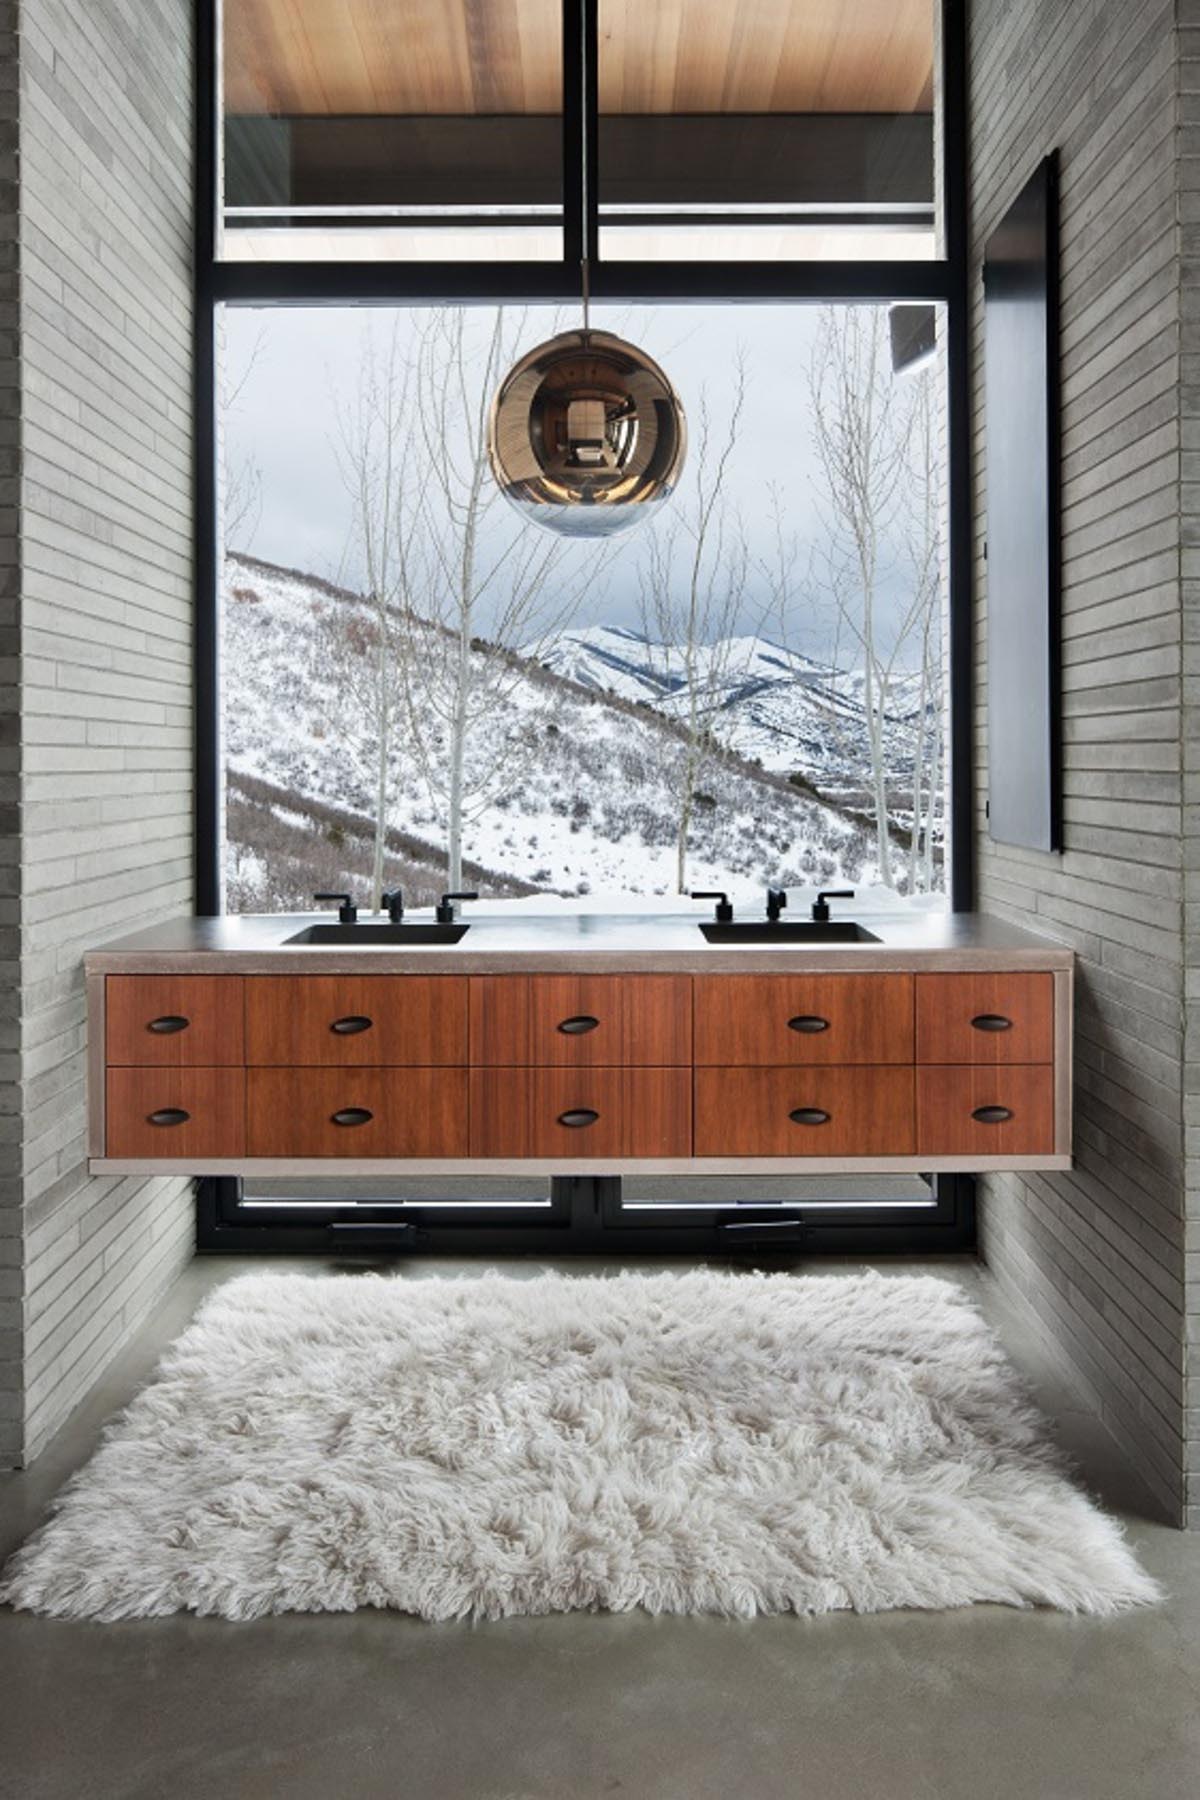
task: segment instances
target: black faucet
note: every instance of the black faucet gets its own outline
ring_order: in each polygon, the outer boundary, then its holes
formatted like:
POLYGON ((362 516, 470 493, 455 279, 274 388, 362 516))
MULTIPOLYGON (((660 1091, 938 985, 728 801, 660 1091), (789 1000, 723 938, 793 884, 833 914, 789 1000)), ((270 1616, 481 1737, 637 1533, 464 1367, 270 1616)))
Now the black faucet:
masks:
POLYGON ((827 903, 831 898, 855 898, 855 890, 829 890, 819 892, 816 901, 812 904, 811 915, 813 922, 828 922, 830 918, 830 909, 827 903))
POLYGON ((717 904, 715 911, 715 918, 717 923, 732 923, 734 916, 733 905, 729 902, 727 893, 720 891, 707 891, 691 890, 689 897, 699 900, 715 900, 717 904))
POLYGON ((766 901, 766 913, 768 921, 773 923, 778 922, 781 912, 786 909, 788 903, 786 890, 768 887, 766 901))
POLYGON ((402 892, 400 888, 381 894, 381 905, 387 910, 390 921, 394 924, 400 924, 403 918, 404 910, 404 904, 402 892))
POLYGON ((349 894, 343 893, 323 893, 314 894, 314 899, 320 902, 335 901, 340 902, 338 916, 340 923, 350 925, 357 923, 357 909, 349 894))
POLYGON ((451 924, 455 921, 454 901, 476 901, 479 897, 477 892, 446 892, 442 897, 435 910, 435 916, 438 923, 451 924))

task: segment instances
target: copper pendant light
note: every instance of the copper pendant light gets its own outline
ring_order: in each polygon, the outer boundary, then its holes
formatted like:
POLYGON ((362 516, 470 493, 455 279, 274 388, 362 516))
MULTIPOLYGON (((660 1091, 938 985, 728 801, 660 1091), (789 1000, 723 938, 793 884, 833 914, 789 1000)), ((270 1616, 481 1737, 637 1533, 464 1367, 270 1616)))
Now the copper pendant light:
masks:
POLYGON ((504 495, 530 520, 565 536, 598 537, 622 532, 662 505, 676 487, 686 454, 686 428, 682 406, 665 373, 644 351, 614 335, 585 327, 554 336, 522 357, 500 385, 490 412, 488 447, 492 471, 504 495))
POLYGON ((505 497, 530 521, 567 537, 604 537, 624 531, 660 508, 677 486, 686 456, 686 424, 682 405, 666 374, 645 351, 610 333, 589 328, 590 157, 587 152, 588 80, 583 68, 582 250, 582 325, 538 345, 519 360, 500 384, 490 411, 487 445, 492 474, 505 497))

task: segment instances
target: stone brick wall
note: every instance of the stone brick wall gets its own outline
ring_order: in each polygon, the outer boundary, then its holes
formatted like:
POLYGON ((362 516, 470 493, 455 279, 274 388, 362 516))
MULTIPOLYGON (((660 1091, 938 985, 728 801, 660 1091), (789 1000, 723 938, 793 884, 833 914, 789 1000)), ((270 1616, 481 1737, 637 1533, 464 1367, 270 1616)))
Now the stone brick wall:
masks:
POLYGON ((191 907, 192 893, 192 315, 192 10, 189 0, 23 0, 19 11, 21 464, 19 534, 21 578, 20 1092, 23 1118, 18 1199, 23 1250, 20 1300, 25 1369, 21 1453, 31 1457, 69 1413, 192 1253, 191 1184, 177 1180, 89 1179, 85 1166, 85 1021, 81 957, 85 948, 191 907))
MULTIPOLYGON (((23 1244, 21 1229, 20 1042, 19 966, 20 948, 20 738, 19 637, 20 623, 18 503, 20 462, 19 257, 17 217, 18 93, 15 79, 0 80, 0 1469, 18 1461, 22 1444, 23 1244)), ((0 0, 0 68, 16 69, 18 8, 15 0, 0 0)))
POLYGON ((1181 182, 1179 198, 1182 298, 1180 331, 1181 415, 1184 896, 1185 938, 1185 1146, 1187 1179, 1185 1241, 1187 1308, 1187 1519, 1191 1527, 1200 1529, 1200 0, 1178 0, 1180 93, 1179 140, 1181 182))
POLYGON ((989 1177, 981 1191, 982 1250, 1010 1301, 1069 1367, 1172 1517, 1185 1515, 1184 980, 1186 666, 1181 613, 1181 329, 1196 300, 1180 296, 1180 95, 1176 0, 971 0, 969 14, 976 400, 979 905, 1071 943, 1079 953, 1075 1170, 1067 1175, 989 1177), (1053 857, 991 843, 983 817, 987 772, 986 446, 983 433, 982 297, 978 268, 985 239, 1041 157, 1057 146, 1061 166, 1065 853, 1053 857))

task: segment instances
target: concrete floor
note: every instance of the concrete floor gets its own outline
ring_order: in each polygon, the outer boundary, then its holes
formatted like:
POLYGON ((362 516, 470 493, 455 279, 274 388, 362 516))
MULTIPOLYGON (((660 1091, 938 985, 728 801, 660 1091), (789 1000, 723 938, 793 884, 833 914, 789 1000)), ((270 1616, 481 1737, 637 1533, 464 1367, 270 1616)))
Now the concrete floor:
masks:
MULTIPOLYGON (((1099 1497, 1128 1521, 1139 1554, 1172 1594, 1166 1607, 1102 1623, 986 1606, 951 1613, 773 1619, 756 1622, 577 1615, 476 1626, 431 1626, 397 1615, 289 1616, 242 1626, 187 1617, 112 1626, 67 1625, 0 1611, 0 1794, 23 1800, 518 1800, 583 1800, 616 1794, 644 1800, 1022 1800, 1196 1800, 1200 1792, 1200 1540, 1152 1522, 1147 1501, 1093 1423, 1037 1365, 994 1307, 977 1266, 966 1258, 935 1269, 975 1286, 1099 1497)), ((103 1421, 148 1374, 161 1347, 179 1332, 203 1293, 246 1265, 218 1258, 197 1263, 96 1394, 31 1473, 0 1477, 0 1555, 23 1537, 63 1478, 89 1454, 103 1421)), ((448 1265, 411 1264, 414 1277, 443 1272, 448 1265)))

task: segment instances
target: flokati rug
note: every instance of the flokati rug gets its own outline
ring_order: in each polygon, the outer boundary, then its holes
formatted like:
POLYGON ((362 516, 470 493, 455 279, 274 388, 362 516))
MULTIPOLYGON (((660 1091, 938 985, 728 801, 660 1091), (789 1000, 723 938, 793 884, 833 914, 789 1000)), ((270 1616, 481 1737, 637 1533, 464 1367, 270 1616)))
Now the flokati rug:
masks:
POLYGON ((957 1607, 987 1601, 1105 1614, 1159 1597, 1114 1524, 1075 1488, 977 1307, 956 1285, 936 1278, 695 1273, 590 1277, 244 1276, 217 1290, 0 1580, 0 1601, 54 1616, 116 1621, 188 1610, 242 1621, 272 1612, 393 1608, 432 1620, 538 1614, 586 1608, 737 1615, 957 1607))

